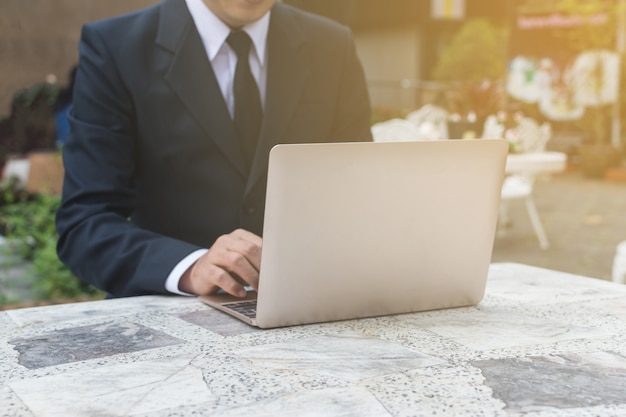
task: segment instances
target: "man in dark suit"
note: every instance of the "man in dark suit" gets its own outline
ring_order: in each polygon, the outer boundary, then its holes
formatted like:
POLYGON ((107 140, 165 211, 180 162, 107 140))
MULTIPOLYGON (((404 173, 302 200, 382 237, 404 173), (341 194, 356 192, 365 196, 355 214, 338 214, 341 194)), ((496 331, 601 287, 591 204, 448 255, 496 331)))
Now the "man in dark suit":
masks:
POLYGON ((221 290, 241 296, 244 283, 257 288, 269 150, 277 143, 371 141, 369 102, 362 69, 357 58, 349 29, 331 21, 270 0, 166 0, 151 7, 127 15, 87 25, 83 28, 71 121, 72 132, 64 148, 65 177, 62 204, 57 213, 58 255, 75 275, 116 297, 158 293, 205 294, 221 290), (251 123, 237 124, 237 101, 233 92, 240 61, 228 33, 243 31, 251 41, 248 73, 254 76, 262 121, 248 159, 241 132, 251 123))

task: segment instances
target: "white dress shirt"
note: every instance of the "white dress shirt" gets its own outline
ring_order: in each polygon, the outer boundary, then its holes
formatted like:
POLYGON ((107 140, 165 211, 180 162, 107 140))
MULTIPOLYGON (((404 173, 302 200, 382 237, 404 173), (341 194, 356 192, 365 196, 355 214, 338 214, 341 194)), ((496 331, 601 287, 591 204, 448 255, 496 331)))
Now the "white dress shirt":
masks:
MULTIPOLYGON (((223 22, 206 6, 202 0, 186 0, 187 5, 199 33, 223 95, 226 102, 232 118, 234 114, 234 106, 233 83, 237 60, 236 54, 225 41, 232 30, 223 22)), ((267 72, 267 52, 266 43, 271 12, 267 12, 261 19, 242 28, 250 37, 254 46, 250 52, 250 69, 258 85, 262 104, 265 100, 265 96, 267 72)))
MULTIPOLYGON (((234 102, 233 83, 237 60, 236 54, 225 41, 232 30, 214 14, 205 4, 202 0, 186 0, 186 4, 201 38, 208 57, 212 65, 213 70, 231 116, 234 117, 234 102)), ((269 27, 270 15, 269 11, 260 19, 242 28, 250 37, 254 46, 250 52, 250 68, 259 88, 262 106, 264 106, 265 99, 267 72, 267 36, 269 27)), ((179 262, 170 273, 165 283, 165 289, 169 292, 182 295, 192 295, 180 291, 178 287, 181 277, 189 267, 208 251, 208 249, 202 249, 192 253, 179 262)))

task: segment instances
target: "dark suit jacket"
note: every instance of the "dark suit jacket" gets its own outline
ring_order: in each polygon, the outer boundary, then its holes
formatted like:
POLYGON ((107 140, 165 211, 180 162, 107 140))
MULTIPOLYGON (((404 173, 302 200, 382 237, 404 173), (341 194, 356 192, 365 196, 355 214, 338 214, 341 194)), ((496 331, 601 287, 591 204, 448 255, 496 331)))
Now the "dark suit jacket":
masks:
POLYGON ((269 149, 280 142, 371 141, 369 102, 362 71, 348 28, 279 3, 273 7, 268 35, 268 76, 264 119, 256 156, 251 167, 246 167, 233 125, 199 35, 183 0, 166 0, 155 6, 121 17, 85 25, 80 42, 80 58, 71 117, 72 134, 64 147, 65 178, 62 203, 57 213, 58 256, 78 277, 116 296, 163 293, 166 276, 180 260, 196 249, 209 247, 218 236, 241 227, 261 235, 269 149))

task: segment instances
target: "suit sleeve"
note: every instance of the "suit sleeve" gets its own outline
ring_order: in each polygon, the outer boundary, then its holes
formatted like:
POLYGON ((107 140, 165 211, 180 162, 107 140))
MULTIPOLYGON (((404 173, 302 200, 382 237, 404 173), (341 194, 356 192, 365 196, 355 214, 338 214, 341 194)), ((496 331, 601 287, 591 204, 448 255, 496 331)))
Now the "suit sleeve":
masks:
POLYGON ((56 222, 59 238, 57 249, 59 257, 77 277, 115 296, 166 293, 165 282, 168 274, 180 260, 199 247, 141 229, 129 221, 135 207, 136 195, 134 183, 137 146, 133 101, 112 55, 108 50, 104 39, 94 27, 84 26, 79 49, 80 57, 70 121, 72 132, 63 149, 65 175, 61 207, 57 213, 56 222))

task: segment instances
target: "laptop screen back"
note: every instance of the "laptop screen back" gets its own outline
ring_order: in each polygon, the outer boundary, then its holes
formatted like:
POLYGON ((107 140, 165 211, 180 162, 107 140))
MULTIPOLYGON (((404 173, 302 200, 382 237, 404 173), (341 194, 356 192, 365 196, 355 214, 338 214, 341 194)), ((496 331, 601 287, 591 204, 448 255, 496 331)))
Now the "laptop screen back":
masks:
POLYGON ((425 142, 314 144, 278 145, 271 151, 269 169, 257 318, 259 327, 272 327, 472 305, 482 300, 492 251, 508 144, 501 140, 448 140, 425 142))

